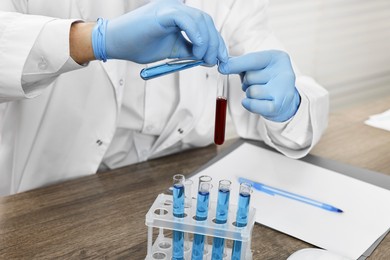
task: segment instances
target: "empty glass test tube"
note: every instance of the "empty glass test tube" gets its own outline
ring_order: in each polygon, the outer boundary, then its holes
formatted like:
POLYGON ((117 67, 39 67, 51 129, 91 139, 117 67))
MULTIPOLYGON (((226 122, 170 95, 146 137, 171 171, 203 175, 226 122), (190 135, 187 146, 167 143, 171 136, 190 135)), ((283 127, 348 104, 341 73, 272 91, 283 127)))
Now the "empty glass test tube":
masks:
POLYGON ((227 94, 228 88, 229 76, 227 75, 226 77, 220 76, 222 80, 218 79, 217 84, 217 92, 216 105, 215 120, 214 143, 218 145, 222 145, 224 143, 225 137, 226 118, 227 106, 227 94))
MULTIPOLYGON (((199 184, 198 189, 197 204, 196 215, 195 217, 197 221, 205 221, 208 216, 209 200, 209 196, 212 185, 211 183, 212 177, 205 175, 199 177, 199 184)), ((204 250, 205 236, 198 234, 194 234, 194 237, 192 251, 192 260, 202 260, 203 258, 204 250)))
MULTIPOLYGON (((236 222, 235 222, 237 227, 244 227, 247 225, 248 219, 250 200, 252 189, 252 188, 251 184, 247 183, 241 183, 240 186, 239 195, 238 206, 236 216, 236 222)), ((231 260, 240 260, 242 243, 241 241, 233 241, 232 254, 231 260)))
MULTIPOLYGON (((228 217, 228 213, 230 194, 231 181, 227 180, 221 180, 219 183, 219 187, 217 203, 216 216, 215 223, 220 224, 225 224, 227 221, 228 217)), ((214 237, 213 241, 212 252, 212 259, 223 259, 224 255, 224 238, 214 237)))
POLYGON ((186 179, 184 183, 185 195, 185 208, 191 208, 192 206, 192 189, 193 181, 189 179, 186 179))
MULTIPOLYGON (((181 218, 185 216, 184 212, 185 204, 185 190, 184 186, 185 182, 185 175, 178 174, 173 176, 173 213, 174 217, 181 218)), ((173 230, 173 236, 172 259, 175 260, 180 260, 184 259, 184 233, 180 231, 173 230)))

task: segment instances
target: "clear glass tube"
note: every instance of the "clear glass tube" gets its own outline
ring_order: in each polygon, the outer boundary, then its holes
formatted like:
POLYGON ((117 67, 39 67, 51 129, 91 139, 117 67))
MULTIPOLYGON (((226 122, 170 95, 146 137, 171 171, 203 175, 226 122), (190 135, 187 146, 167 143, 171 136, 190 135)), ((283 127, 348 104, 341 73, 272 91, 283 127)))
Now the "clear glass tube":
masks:
MULTIPOLYGON (((227 222, 228 214, 229 201, 230 197, 230 193, 231 181, 227 180, 221 180, 219 183, 219 187, 217 203, 216 216, 215 223, 220 224, 224 224, 227 222)), ((223 238, 215 237, 214 236, 213 242, 212 255, 212 259, 223 259, 224 253, 224 242, 225 242, 223 238)))
MULTIPOLYGON (((195 217, 197 221, 206 221, 208 214, 209 200, 209 196, 212 185, 211 183, 212 179, 210 176, 204 175, 199 177, 199 181, 197 201, 197 208, 195 217)), ((192 251, 192 260, 203 260, 204 250, 205 236, 198 234, 194 234, 193 246, 192 251)))
POLYGON ((216 107, 215 116, 215 124, 214 139, 214 143, 218 145, 222 145, 224 143, 225 137, 226 120, 227 106, 227 98, 228 84, 229 80, 228 75, 227 76, 222 78, 222 80, 218 80, 217 83, 218 84, 217 89, 216 107))
POLYGON ((199 182, 198 191, 197 202, 196 219, 199 221, 203 221, 207 219, 209 203, 209 196, 212 185, 211 183, 212 179, 210 176, 204 175, 199 177, 199 182))
POLYGON ((142 79, 147 80, 151 79, 172 73, 183 70, 191 68, 196 66, 203 65, 206 63, 202 60, 193 60, 181 59, 177 59, 166 63, 147 68, 141 70, 140 75, 142 79))
MULTIPOLYGON (((184 206, 185 198, 185 189, 184 187, 185 179, 184 175, 178 174, 173 176, 173 214, 175 217, 182 218, 185 216, 184 213, 185 204, 184 206)), ((175 231, 174 229, 173 234, 172 259, 175 260, 184 259, 184 233, 180 231, 175 231)))
POLYGON ((186 179, 184 183, 185 191, 185 208, 191 208, 192 206, 192 189, 193 181, 189 179, 186 179))
POLYGON ((185 194, 185 190, 184 186, 185 182, 185 176, 180 174, 178 174, 173 176, 173 215, 176 217, 184 217, 184 210, 185 194))
POLYGON ((219 183, 218 197, 217 201, 216 218, 216 223, 218 224, 222 224, 226 223, 228 215, 228 209, 229 205, 230 193, 231 181, 227 180, 221 180, 219 183))
MULTIPOLYGON (((248 219, 249 208, 252 189, 252 185, 248 183, 241 183, 240 185, 239 196, 238 206, 236 216, 236 226, 239 227, 244 227, 247 225, 248 219)), ((242 241, 233 241, 232 254, 232 260, 240 260, 241 256, 242 241)))
POLYGON ((247 183, 241 183, 240 187, 239 196, 238 206, 236 218, 236 225, 239 227, 243 227, 247 225, 249 208, 250 200, 252 189, 252 188, 251 184, 247 183))

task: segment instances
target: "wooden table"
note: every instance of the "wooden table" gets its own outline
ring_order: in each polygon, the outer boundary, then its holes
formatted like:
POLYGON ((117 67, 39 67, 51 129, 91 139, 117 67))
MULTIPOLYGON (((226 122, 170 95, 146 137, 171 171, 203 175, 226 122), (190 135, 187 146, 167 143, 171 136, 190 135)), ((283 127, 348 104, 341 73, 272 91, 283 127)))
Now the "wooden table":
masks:
MULTIPOLYGON (((229 146, 234 141, 230 141, 218 148, 213 145, 197 149, 100 174, 90 176, 7 197, 0 198, 0 259, 144 259, 146 253, 147 231, 145 224, 145 214, 157 196, 170 186, 172 175, 176 173, 190 174, 229 146)), ((390 96, 377 101, 348 108, 331 114, 329 127, 321 141, 312 152, 312 154, 380 172, 390 175, 390 133, 366 126, 362 122, 370 115, 390 108, 390 96)), ((285 259, 296 250, 312 246, 299 240, 256 223, 253 233, 252 247, 254 251, 254 259, 280 260, 285 259)), ((369 259, 390 259, 390 236, 387 236, 369 259)))

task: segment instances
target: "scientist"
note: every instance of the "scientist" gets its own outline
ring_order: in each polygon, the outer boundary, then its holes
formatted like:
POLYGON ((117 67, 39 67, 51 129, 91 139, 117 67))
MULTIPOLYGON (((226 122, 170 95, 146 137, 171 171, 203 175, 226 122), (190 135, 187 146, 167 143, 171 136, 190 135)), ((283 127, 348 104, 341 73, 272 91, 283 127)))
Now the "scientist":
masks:
POLYGON ((140 69, 166 58, 188 57, 205 60, 210 66, 220 61, 219 71, 224 74, 241 74, 230 78, 228 105, 234 126, 241 137, 262 140, 287 156, 294 158, 304 157, 318 141, 327 124, 328 104, 328 93, 312 79, 301 75, 293 67, 287 54, 276 49, 283 49, 267 27, 267 1, 263 0, 188 0, 183 2, 176 0, 110 0, 2 0, 0 5, 0 106, 0 195, 12 194, 49 184, 143 161, 153 158, 212 143, 213 137, 215 103, 218 74, 216 67, 199 67, 144 82, 139 76, 140 69), (183 37, 181 30, 188 36, 183 37))

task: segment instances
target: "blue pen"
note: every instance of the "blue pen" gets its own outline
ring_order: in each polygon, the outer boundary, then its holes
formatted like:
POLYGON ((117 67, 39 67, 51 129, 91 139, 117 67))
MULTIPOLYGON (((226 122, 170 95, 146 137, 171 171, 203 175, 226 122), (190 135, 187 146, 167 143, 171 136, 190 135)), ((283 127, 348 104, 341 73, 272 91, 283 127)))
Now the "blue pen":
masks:
POLYGON ((189 60, 177 59, 177 60, 147 68, 141 70, 140 75, 142 79, 147 80, 162 76, 168 74, 186 69, 205 64, 206 63, 202 60, 189 60))
POLYGON ((307 204, 323 209, 329 211, 339 213, 343 213, 343 210, 340 209, 331 205, 314 200, 303 196, 286 191, 266 185, 262 183, 252 181, 245 178, 240 177, 238 182, 246 182, 252 184, 252 187, 257 190, 266 193, 270 195, 277 195, 285 197, 294 200, 307 204))

